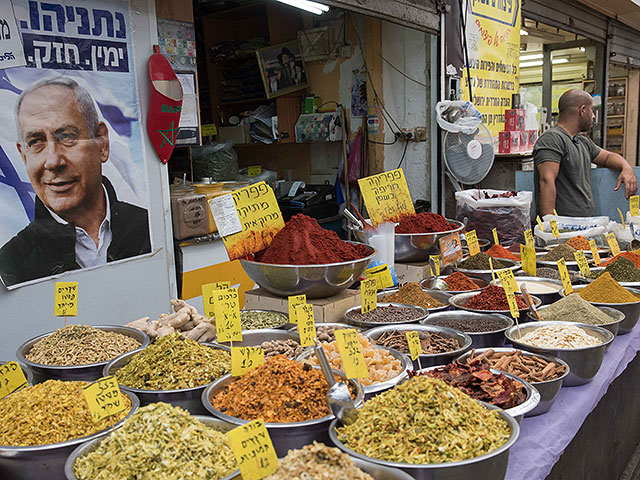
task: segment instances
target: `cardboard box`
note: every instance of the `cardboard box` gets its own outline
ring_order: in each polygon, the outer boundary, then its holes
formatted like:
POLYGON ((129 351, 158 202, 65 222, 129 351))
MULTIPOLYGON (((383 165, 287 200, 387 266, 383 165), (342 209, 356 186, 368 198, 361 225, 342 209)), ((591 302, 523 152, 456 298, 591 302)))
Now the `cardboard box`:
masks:
POLYGON ((221 142, 228 140, 232 140, 236 144, 243 144, 250 143, 250 133, 248 125, 238 125, 236 126, 228 126, 220 127, 219 130, 218 140, 221 142))
POLYGON ((506 109, 505 112, 505 131, 523 131, 525 124, 525 109, 506 109))
POLYGON ((398 283, 403 284, 409 282, 419 282, 422 280, 431 276, 431 272, 429 262, 425 261, 426 262, 410 263, 395 263, 395 267, 398 278, 398 283))
MULTIPOLYGON (((344 323, 344 314, 347 309, 360 304, 360 294, 359 289, 347 289, 339 294, 328 298, 308 299, 307 302, 313 305, 314 318, 316 323, 339 322, 344 323)), ((261 309, 272 310, 288 314, 288 299, 276 296, 261 288, 245 291, 245 309, 261 309)))
POLYGON ((499 153, 516 153, 520 151, 520 146, 521 136, 520 132, 516 131, 500 131, 499 134, 499 153))

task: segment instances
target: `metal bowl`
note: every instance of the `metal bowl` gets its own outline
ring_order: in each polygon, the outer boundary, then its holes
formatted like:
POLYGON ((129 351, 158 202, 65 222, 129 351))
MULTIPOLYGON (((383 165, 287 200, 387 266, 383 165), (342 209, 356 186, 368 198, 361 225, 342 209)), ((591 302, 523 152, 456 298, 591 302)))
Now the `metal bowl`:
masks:
MULTIPOLYGON (((506 315, 510 315, 510 310, 483 310, 470 308, 466 307, 467 302, 478 293, 474 292, 469 292, 465 293, 459 294, 450 297, 449 301, 452 306, 459 309, 472 312, 481 313, 496 313, 506 315)), ((531 295, 532 300, 537 308, 543 302, 537 296, 531 295)), ((524 312, 529 311, 526 307, 519 310, 522 318, 524 312)))
POLYGON ((489 409, 497 410, 499 414, 509 425, 511 429, 511 437, 504 445, 488 453, 475 458, 456 462, 432 464, 412 464, 396 462, 390 462, 369 457, 358 453, 344 445, 339 439, 335 431, 337 420, 332 421, 329 430, 331 441, 342 451, 356 458, 362 459, 380 465, 400 469, 409 474, 415 479, 420 480, 465 480, 469 479, 480 480, 500 480, 505 478, 508 462, 509 450, 516 441, 520 432, 519 426, 515 419, 500 409, 491 405, 483 403, 489 409))
MULTIPOLYGON (((333 329, 354 329, 358 332, 362 332, 366 330, 365 328, 358 327, 344 323, 334 322, 327 322, 323 323, 315 323, 316 329, 316 333, 319 327, 329 327, 333 329)), ((295 337, 299 339, 297 326, 295 326, 288 330, 297 336, 295 337)))
POLYGON ((524 324, 519 327, 513 326, 506 331, 505 335, 513 345, 522 350, 551 355, 565 361, 570 366, 570 372, 564 381, 564 386, 576 386, 590 382, 599 370, 606 350, 614 339, 614 335, 609 331, 600 327, 588 325, 577 325, 571 322, 562 322, 548 321, 546 322, 532 322, 524 324), (566 349, 539 347, 524 343, 519 340, 521 336, 537 328, 551 325, 578 326, 588 333, 602 340, 602 344, 591 347, 572 349, 566 349))
MULTIPOLYGON (((300 448, 315 441, 325 443, 329 441, 327 429, 330 423, 335 418, 332 414, 320 418, 301 422, 279 423, 265 422, 266 427, 273 442, 278 457, 285 456, 290 449, 300 448)), ((215 417, 235 426, 241 426, 249 421, 227 415, 214 407, 209 399, 220 392, 228 385, 235 380, 229 373, 208 386, 201 394, 201 401, 208 413, 215 417)), ((355 402, 356 406, 361 406, 362 400, 357 382, 349 380, 350 384, 357 393, 355 402)), ((344 373, 334 370, 334 374, 344 379, 344 373)))
MULTIPOLYGON (((362 386, 365 400, 367 400, 386 390, 390 389, 406 380, 409 377, 407 371, 411 369, 412 363, 409 356, 390 348, 379 346, 375 347, 379 349, 385 350, 395 358, 401 362, 401 370, 398 375, 386 381, 373 383, 372 385, 366 386, 362 386)), ((307 349, 296 358, 296 361, 303 362, 313 355, 315 355, 313 349, 307 349)))
MULTIPOLYGON (((550 252, 537 252, 536 255, 536 264, 543 267, 557 268, 557 261, 542 260, 542 257, 546 255, 546 254, 550 252)), ((579 267, 577 261, 566 261, 567 271, 579 271, 579 267)), ((590 264, 594 263, 592 257, 588 255, 585 255, 588 263, 590 264)))
POLYGON ((448 352, 432 354, 423 354, 419 356, 420 362, 412 360, 414 370, 424 367, 449 363, 451 360, 467 351, 471 347, 472 341, 470 336, 459 331, 449 328, 430 325, 418 325, 387 325, 371 329, 365 332, 364 336, 375 342, 384 332, 391 331, 413 331, 429 333, 437 333, 443 336, 457 340, 459 348, 448 352))
MULTIPOLYGON (((100 444, 106 437, 100 437, 86 442, 74 449, 67 459, 64 465, 64 472, 66 480, 78 480, 73 471, 74 465, 78 459, 87 455, 98 448, 100 444)), ((225 433, 235 428, 235 425, 230 424, 219 419, 208 416, 192 416, 196 419, 220 432, 225 433)), ((238 477, 239 472, 236 471, 231 474, 224 477, 220 480, 230 480, 238 477)))
POLYGON ((463 332, 472 339, 472 344, 471 348, 479 348, 504 345, 505 341, 504 332, 514 324, 512 319, 504 315, 488 313, 489 312, 480 313, 464 311, 447 311, 432 314, 426 319, 420 322, 422 325, 437 325, 439 319, 448 319, 479 320, 483 318, 499 319, 503 322, 504 327, 497 330, 486 332, 463 332))
MULTIPOLYGON (((622 312, 625 316, 624 321, 620 323, 618 333, 619 336, 630 332, 636 325, 640 317, 640 299, 636 302, 622 303, 610 303, 588 302, 597 307, 609 307, 622 312)), ((625 288, 633 294, 640 296, 640 290, 626 287, 625 288)), ((576 292, 586 287, 586 285, 581 285, 577 286, 573 286, 573 290, 576 292)), ((564 290, 560 290, 560 295, 565 296, 564 290)))
MULTIPOLYGON (((624 287, 639 288, 640 288, 640 282, 617 282, 624 287)), ((590 269, 592 273, 601 271, 605 270, 606 267, 591 267, 590 269)), ((585 282, 587 283, 591 283, 596 280, 594 279, 596 278, 590 278, 581 276, 580 278, 585 282)))
MULTIPOLYGON (((479 288, 471 290, 457 291, 448 290, 443 292, 452 295, 459 293, 472 292, 478 292, 490 283, 486 280, 479 277, 469 276, 469 278, 478 284, 479 288)), ((420 282, 421 287, 426 290, 432 291, 434 290, 433 286, 436 279, 444 280, 447 276, 442 276, 432 277, 424 279, 420 282)))
MULTIPOLYGON (((188 411, 193 415, 206 415, 207 413, 200 400, 202 393, 211 382, 197 387, 174 390, 147 390, 129 387, 119 383, 119 386, 122 391, 135 393, 139 398, 142 406, 157 402, 163 402, 168 403, 174 406, 178 406, 188 411)), ((129 363, 132 357, 141 351, 140 349, 119 356, 104 367, 104 376, 113 375, 122 367, 129 363)), ((202 345, 215 349, 230 351, 228 347, 217 344, 210 344, 204 343, 202 345)))
POLYGON ((348 317, 347 314, 353 311, 360 311, 361 306, 357 305, 346 310, 344 316, 345 323, 359 327, 365 328, 365 329, 378 327, 378 326, 394 324, 404 324, 417 323, 428 316, 428 311, 424 308, 412 305, 397 303, 383 303, 381 302, 377 304, 378 307, 385 306, 391 306, 409 308, 414 309, 422 315, 414 319, 400 322, 379 322, 355 320, 348 317))
MULTIPOLYGON (((49 332, 33 338, 25 342, 17 349, 16 356, 19 362, 27 366, 33 375, 33 382, 36 384, 51 379, 67 381, 85 381, 92 382, 102 377, 103 368, 110 362, 106 361, 90 364, 74 366, 54 366, 41 364, 32 362, 26 359, 26 356, 36 342, 50 335, 55 332, 49 332)), ((128 327, 122 326, 109 325, 105 326, 95 326, 95 328, 105 331, 119 333, 136 339, 142 346, 138 348, 145 348, 149 343, 149 337, 144 332, 128 327)))
MULTIPOLYGON (((612 323, 596 325, 603 328, 609 331, 615 336, 618 334, 620 325, 625 319, 625 315, 620 311, 613 308, 607 307, 596 307, 605 313, 612 318, 612 323)), ((532 312, 527 312, 528 317, 532 321, 537 321, 537 319, 532 312)), ((581 325, 588 325, 590 324, 579 322, 571 322, 581 325)), ((550 305, 540 307, 539 311, 544 309, 550 305)), ((552 320, 546 320, 549 321, 554 321, 552 320)))
MULTIPOLYGON (((44 479, 49 480, 65 480, 64 466, 67 458, 75 448, 84 443, 96 439, 100 439, 108 435, 112 428, 109 428, 88 436, 53 444, 34 446, 23 446, 17 447, 0 445, 0 477, 4 480, 44 479)), ((132 405, 132 409, 125 418, 114 425, 117 430, 140 406, 139 399, 133 394, 129 392, 122 392, 130 398, 132 405)))
MULTIPOLYGON (((468 276, 474 276, 482 279, 490 283, 493 279, 492 272, 491 270, 474 270, 462 268, 457 265, 459 264, 453 264, 452 269, 454 271, 458 271, 468 276)), ((505 268, 513 271, 514 273, 521 268, 521 264, 512 260, 506 259, 499 259, 501 263, 505 264, 505 268)), ((467 259, 466 258, 462 258, 461 262, 467 259)), ((494 272, 499 269, 494 268, 494 272)))
MULTIPOLYGON (((435 312, 450 309, 450 306, 448 300, 451 295, 450 293, 437 290, 423 289, 423 291, 433 298, 439 302, 443 304, 443 306, 439 307, 428 308, 422 307, 429 312, 435 312)), ((392 294, 398 292, 399 288, 394 288, 392 289, 388 289, 381 291, 377 294, 378 304, 385 303, 384 297, 392 294)), ((413 306, 419 306, 417 305, 410 305, 413 306)))
POLYGON ((366 257, 351 261, 327 264, 311 265, 282 265, 265 263, 246 259, 240 259, 241 264, 248 276, 261 287, 273 294, 282 297, 287 297, 293 295, 306 294, 307 298, 322 298, 335 295, 348 288, 359 279, 370 261, 376 254, 375 249, 369 246, 370 252, 366 257))
MULTIPOLYGON (((540 283, 550 283, 557 287, 557 292, 539 293, 532 292, 530 288, 527 288, 530 294, 534 295, 540 299, 543 305, 545 305, 553 303, 561 298, 559 292, 562 288, 562 282, 558 280, 544 278, 531 276, 516 276, 515 279, 519 289, 522 283, 527 284, 525 285, 540 283)), ((496 279, 495 284, 492 280, 491 284, 501 285, 499 279, 496 279)))
MULTIPOLYGON (((257 329, 244 331, 242 333, 243 341, 234 341, 232 346, 244 347, 255 346, 259 346, 264 342, 278 340, 293 340, 299 343, 299 336, 291 331, 279 329, 257 329)), ((217 342, 226 349, 230 346, 230 342, 217 342)))
MULTIPOLYGON (((296 325, 288 321, 288 314, 274 310, 256 309, 245 309, 240 312, 242 315, 242 312, 255 312, 274 313, 283 316, 287 318, 287 322, 279 326, 275 327, 270 328, 277 329, 282 329, 287 330, 296 325)), ((252 329, 244 330, 243 328, 243 333, 248 332, 254 330, 258 329, 252 329)))
MULTIPOLYGON (((550 410, 556 399, 562 386, 564 379, 570 374, 570 368, 568 364, 559 358, 550 355, 536 354, 526 351, 520 350, 524 356, 532 357, 537 356, 549 362, 553 362, 565 366, 565 373, 560 377, 540 382, 528 382, 540 393, 540 400, 537 406, 532 410, 525 414, 526 417, 533 417, 545 413, 550 410)), ((488 350, 493 350, 498 353, 503 352, 512 352, 520 349, 495 347, 493 348, 474 349, 476 354, 480 354, 488 350)), ((466 363, 472 352, 468 351, 456 359, 462 363, 466 363)))
MULTIPOLYGON (((30 369, 29 369, 24 365, 19 364, 21 369, 23 372, 27 381, 28 385, 34 385, 33 379, 33 375, 30 369)), ((9 362, 9 361, 4 360, 0 360, 0 366, 1 366, 9 362)))

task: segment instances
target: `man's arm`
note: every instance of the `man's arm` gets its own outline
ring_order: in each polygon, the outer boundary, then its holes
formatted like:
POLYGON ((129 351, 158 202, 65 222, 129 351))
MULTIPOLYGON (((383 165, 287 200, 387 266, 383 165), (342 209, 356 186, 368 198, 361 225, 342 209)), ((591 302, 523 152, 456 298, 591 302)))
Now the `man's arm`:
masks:
POLYGON ((556 196, 556 187, 555 183, 559 171, 560 163, 552 161, 545 161, 537 165, 539 177, 539 206, 541 215, 552 214, 555 208, 556 196))
POLYGON ((620 188, 621 184, 625 184, 625 195, 627 199, 636 194, 638 186, 636 177, 632 167, 629 164, 622 156, 616 153, 601 149, 600 152, 593 161, 598 167, 604 167, 621 172, 620 173, 614 190, 616 191, 620 188))

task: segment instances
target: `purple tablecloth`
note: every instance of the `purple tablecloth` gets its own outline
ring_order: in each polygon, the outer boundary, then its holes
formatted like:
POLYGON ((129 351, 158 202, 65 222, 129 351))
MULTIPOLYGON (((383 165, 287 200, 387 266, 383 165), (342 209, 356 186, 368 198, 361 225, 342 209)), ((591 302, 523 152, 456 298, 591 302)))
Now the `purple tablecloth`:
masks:
POLYGON ((592 412, 611 384, 634 358, 640 349, 640 324, 630 333, 617 337, 607 351, 600 370, 592 382, 585 385, 574 387, 563 387, 550 411, 539 416, 523 419, 519 438, 510 451, 506 480, 543 480, 548 476, 557 461, 580 428, 588 415, 592 412))

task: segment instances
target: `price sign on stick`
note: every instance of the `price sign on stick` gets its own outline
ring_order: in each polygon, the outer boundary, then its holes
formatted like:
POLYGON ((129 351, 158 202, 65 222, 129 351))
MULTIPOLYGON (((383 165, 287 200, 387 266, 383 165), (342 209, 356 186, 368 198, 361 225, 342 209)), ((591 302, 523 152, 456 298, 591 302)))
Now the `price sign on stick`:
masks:
POLYGON ((11 361, 0 366, 0 399, 5 397, 27 386, 28 383, 22 370, 18 363, 14 361, 11 361))
POLYGON ((565 295, 569 295, 569 294, 573 293, 573 290, 566 264, 566 262, 564 258, 557 261, 558 268, 563 286, 564 287, 565 295))
POLYGON ((640 196, 636 195, 630 197, 629 201, 630 213, 631 216, 640 216, 640 196))
POLYGON ((316 330, 313 309, 313 305, 309 304, 295 306, 296 313, 297 325, 300 341, 300 345, 303 347, 313 346, 315 344, 314 340, 316 337, 316 330))
POLYGON ((495 245, 499 245, 499 240, 498 235, 497 228, 493 228, 492 231, 494 242, 495 245))
POLYGON ((422 353, 422 348, 420 339, 418 331, 407 331, 406 336, 411 357, 413 361, 417 361, 422 353))
POLYGON ((535 249, 535 242, 532 230, 528 229, 524 231, 526 246, 530 248, 535 249))
POLYGON ((536 254, 535 249, 524 245, 520 245, 521 261, 523 270, 532 276, 537 276, 536 265, 536 254))
POLYGON ((238 288, 230 288, 225 290, 219 290, 215 292, 214 306, 215 314, 215 320, 218 342, 242 341, 242 330, 239 309, 238 288))
POLYGON ((371 220, 374 227, 381 223, 388 221, 398 222, 402 216, 416 213, 411 198, 404 174, 402 169, 397 169, 357 180, 358 182, 362 196, 371 220))
POLYGON ((394 284, 390 269, 386 263, 382 265, 376 266, 365 270, 365 275, 367 279, 375 279, 377 282, 377 288, 382 289, 392 287, 394 284))
POLYGON ((473 256, 480 253, 480 249, 478 240, 476 230, 472 230, 465 233, 465 236, 470 256, 473 256))
POLYGON ((542 233, 543 231, 544 233, 544 226, 542 221, 539 215, 536 217, 536 221, 542 233))
POLYGON ((343 364, 346 376, 350 379, 369 378, 369 374, 368 370, 357 334, 356 329, 342 329, 334 331, 338 348, 343 364))
POLYGON ((360 291, 361 297, 361 313, 367 313, 377 308, 377 284, 376 280, 371 279, 361 281, 360 291))
POLYGON ((258 419, 233 429, 227 433, 230 445, 239 467, 243 480, 260 480, 274 473, 277 469, 278 463, 278 459, 268 432, 262 419, 258 419))
POLYGON ((231 347, 231 356, 232 376, 235 377, 241 376, 250 371, 256 368, 264 363, 264 350, 260 347, 231 347))
POLYGON ((114 376, 107 376, 99 379, 83 388, 83 393, 89 407, 92 419, 96 423, 107 417, 117 414, 125 410, 126 406, 118 385, 117 381, 114 376))
POLYGON ((552 219, 551 221, 550 219, 550 225, 553 237, 555 238, 559 238, 560 235, 556 220, 552 219))
POLYGON ((500 280, 502 286, 506 294, 507 299, 511 315, 516 318, 519 317, 519 307, 518 309, 515 293, 517 291, 518 287, 514 277, 512 271, 507 269, 497 271, 497 274, 500 280))
POLYGON ((293 295, 288 297, 288 302, 289 322, 293 323, 297 323, 296 312, 295 308, 299 305, 302 305, 306 303, 306 294, 302 294, 300 295, 293 295))
POLYGON ((606 233, 605 237, 610 248, 613 256, 619 255, 621 251, 614 233, 612 232, 607 234, 606 233))
POLYGON ((254 177, 260 175, 262 172, 262 167, 259 165, 255 166, 249 166, 247 170, 249 171, 247 173, 249 177, 254 177))
POLYGON ((454 233, 444 237, 439 240, 440 248, 441 255, 443 260, 443 265, 447 265, 463 257, 462 248, 460 238, 458 233, 454 233))
POLYGON ((601 262, 600 256, 598 250, 598 248, 594 239, 590 239, 592 240, 589 240, 590 247, 595 266, 599 266, 601 262))
POLYGON ((227 282, 216 282, 202 285, 202 292, 204 311, 205 316, 211 318, 215 316, 215 292, 221 290, 225 290, 230 288, 230 282, 226 281, 227 282))
POLYGON ((55 282, 54 309, 54 316, 65 316, 65 328, 67 324, 67 316, 77 316, 78 298, 78 282, 55 282))
POLYGON ((626 225, 622 211, 621 212, 620 208, 617 208, 621 221, 623 228, 626 228, 626 225))
POLYGON ((432 276, 439 276, 440 274, 440 256, 438 255, 431 255, 429 256, 431 264, 431 261, 435 269, 435 272, 432 271, 432 276))
POLYGON ((579 251, 574 252, 574 256, 578 265, 579 269, 583 276, 589 276, 591 272, 585 255, 583 251, 579 249, 579 251))

